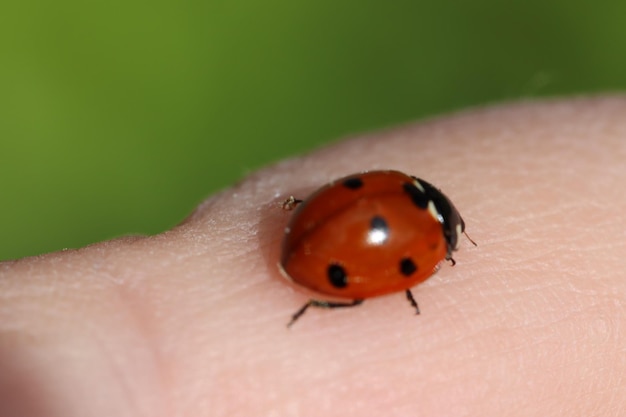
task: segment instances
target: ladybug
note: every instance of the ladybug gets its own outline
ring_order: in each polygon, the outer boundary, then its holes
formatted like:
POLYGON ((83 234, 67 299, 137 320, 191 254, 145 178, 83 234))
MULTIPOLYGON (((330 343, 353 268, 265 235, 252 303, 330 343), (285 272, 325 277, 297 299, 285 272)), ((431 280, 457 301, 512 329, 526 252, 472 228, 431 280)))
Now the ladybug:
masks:
POLYGON ((349 300, 344 302, 311 299, 291 317, 288 328, 311 307, 336 308, 356 306, 368 298, 403 291, 418 315, 420 310, 409 288, 424 281, 434 274, 443 260, 456 264, 451 254, 458 248, 460 234, 465 234, 465 224, 457 209, 443 193, 425 180, 396 171, 388 170, 363 172, 342 178, 325 185, 304 201, 291 197, 283 203, 283 209, 295 211, 285 231, 279 267, 283 274, 294 282, 330 298, 349 300))

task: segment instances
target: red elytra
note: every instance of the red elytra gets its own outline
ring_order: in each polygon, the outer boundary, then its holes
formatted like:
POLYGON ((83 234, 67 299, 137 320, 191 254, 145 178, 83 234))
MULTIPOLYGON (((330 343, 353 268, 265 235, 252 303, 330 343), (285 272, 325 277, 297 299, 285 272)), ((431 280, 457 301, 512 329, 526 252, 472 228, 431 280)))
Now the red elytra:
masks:
POLYGON ((457 249, 460 234, 464 232, 465 225, 457 210, 447 197, 428 182, 397 171, 371 171, 344 177, 324 186, 304 201, 292 199, 284 203, 285 209, 298 205, 285 233, 280 264, 284 274, 295 282, 320 294, 353 301, 343 302, 311 300, 292 316, 291 326, 310 306, 331 308, 359 305, 364 299, 404 290, 413 307, 420 312, 409 289, 433 275, 442 261, 448 259, 454 264, 451 254, 457 249))

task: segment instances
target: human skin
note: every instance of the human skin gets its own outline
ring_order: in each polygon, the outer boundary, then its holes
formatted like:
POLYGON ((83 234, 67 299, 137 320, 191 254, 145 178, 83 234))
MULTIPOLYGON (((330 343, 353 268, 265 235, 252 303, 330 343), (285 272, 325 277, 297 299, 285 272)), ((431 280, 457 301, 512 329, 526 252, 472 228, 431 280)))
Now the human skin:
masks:
POLYGON ((93 417, 254 416, 500 416, 624 416, 626 410, 626 98, 619 96, 510 104, 478 109, 338 142, 320 150, 267 167, 205 201, 180 226, 156 236, 123 238, 86 247, 0 264, 0 416, 93 417), (402 293, 371 299, 358 307, 335 310, 311 309, 287 330, 289 318, 311 295, 282 279, 277 267, 283 230, 291 215, 279 206, 291 193, 301 198, 328 181, 360 170, 395 169, 419 176, 441 188, 458 208, 477 247, 463 237, 454 268, 445 262, 438 273, 412 290, 423 313, 417 317, 402 293))

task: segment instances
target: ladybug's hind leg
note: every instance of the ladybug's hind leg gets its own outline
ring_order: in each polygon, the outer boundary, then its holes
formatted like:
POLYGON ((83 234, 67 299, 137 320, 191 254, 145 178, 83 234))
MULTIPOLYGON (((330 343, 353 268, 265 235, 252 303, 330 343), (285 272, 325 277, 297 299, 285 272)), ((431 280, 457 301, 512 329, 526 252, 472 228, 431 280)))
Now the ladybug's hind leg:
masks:
POLYGON ((311 306, 315 307, 331 309, 329 308, 336 308, 351 307, 359 305, 363 303, 364 299, 356 299, 351 302, 341 303, 343 302, 333 302, 311 299, 301 308, 293 315, 291 320, 286 327, 291 327, 295 321, 299 319, 306 311, 311 306))
POLYGON ((416 314, 420 315, 420 310, 418 305, 412 293, 408 288, 406 291, 406 296, 410 303, 412 307, 414 307, 416 311, 416 314))
POLYGON ((282 206, 283 210, 288 211, 292 210, 298 205, 304 201, 300 199, 297 199, 293 196, 291 196, 285 200, 282 204, 282 206))

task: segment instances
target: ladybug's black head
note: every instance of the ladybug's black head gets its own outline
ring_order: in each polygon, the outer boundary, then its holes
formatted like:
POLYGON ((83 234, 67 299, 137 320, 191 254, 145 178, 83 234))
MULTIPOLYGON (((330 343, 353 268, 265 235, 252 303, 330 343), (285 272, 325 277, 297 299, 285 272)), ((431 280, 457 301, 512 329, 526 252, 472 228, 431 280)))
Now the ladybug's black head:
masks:
POLYGON ((465 224, 457 209, 447 197, 439 190, 431 184, 419 178, 413 177, 423 189, 428 199, 432 201, 436 209, 438 219, 441 224, 448 248, 447 259, 450 259, 452 252, 458 249, 460 235, 465 231, 465 224))

